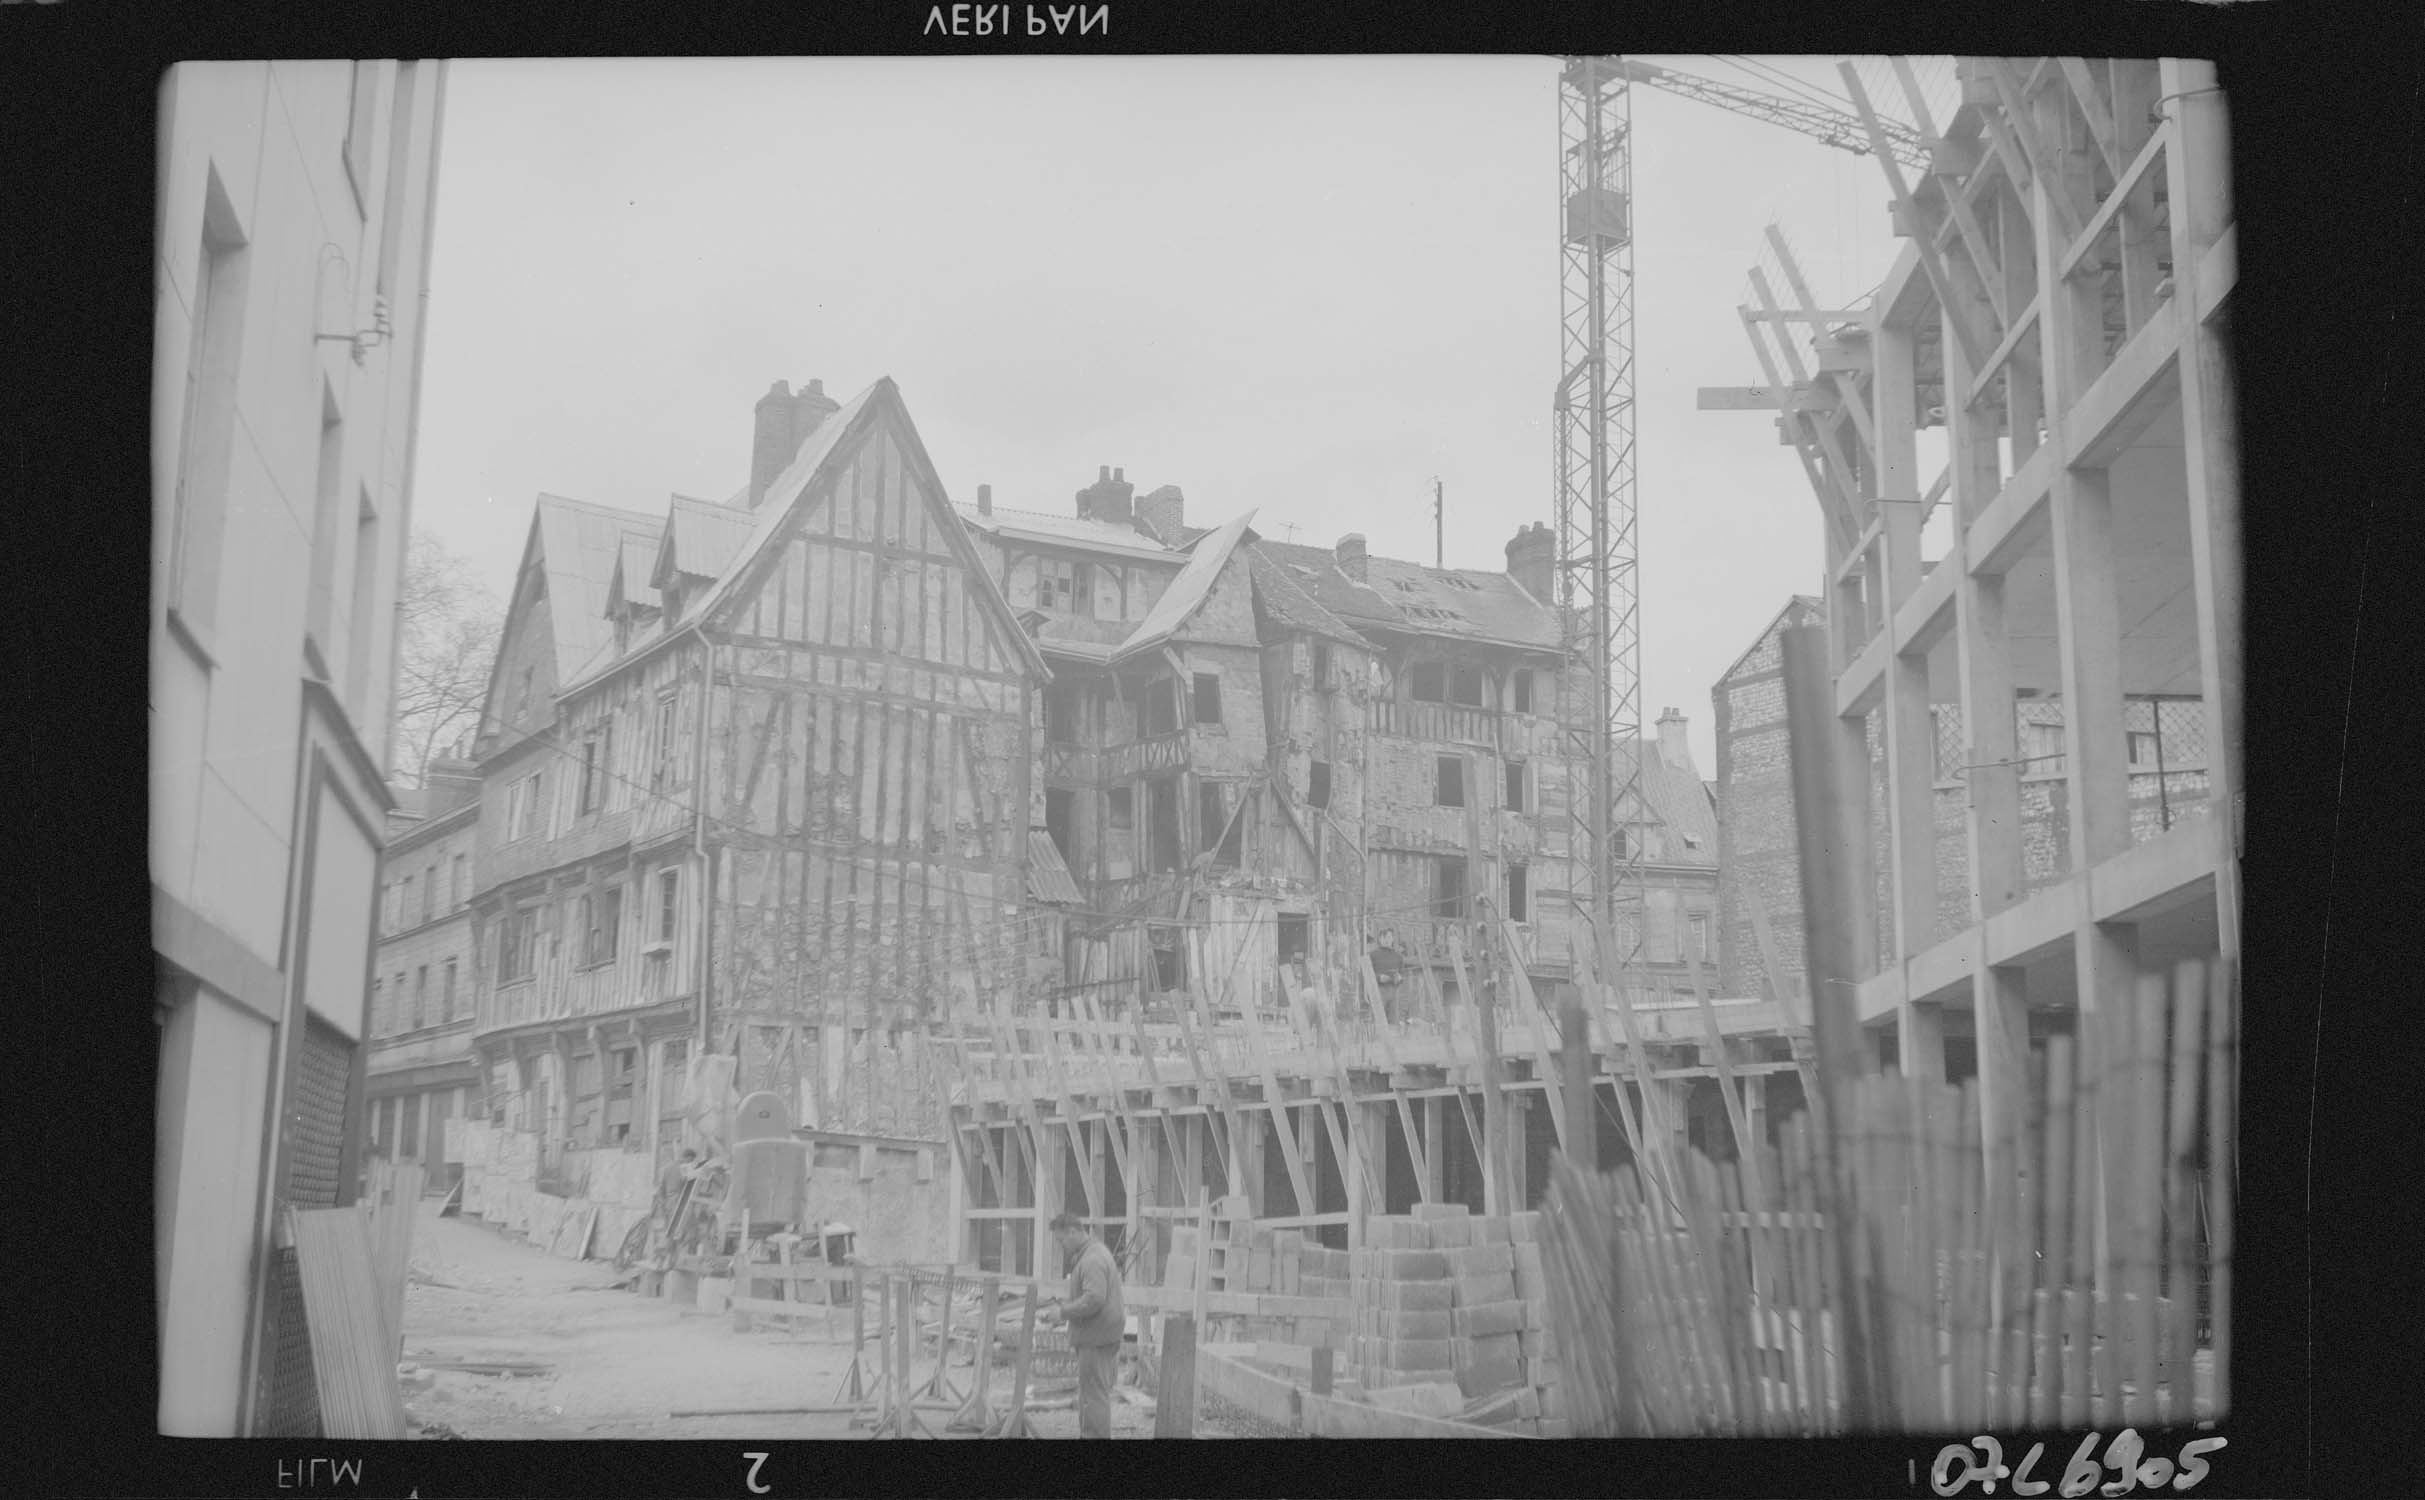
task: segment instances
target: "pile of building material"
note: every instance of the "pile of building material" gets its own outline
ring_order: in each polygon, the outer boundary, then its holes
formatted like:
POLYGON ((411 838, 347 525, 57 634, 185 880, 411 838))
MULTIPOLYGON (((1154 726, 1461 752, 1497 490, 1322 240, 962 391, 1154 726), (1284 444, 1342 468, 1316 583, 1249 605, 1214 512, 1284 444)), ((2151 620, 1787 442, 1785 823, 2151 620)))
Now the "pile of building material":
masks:
POLYGON ((1542 1435, 1563 1435, 1564 1414, 1547 1327, 1535 1214, 1479 1217, 1460 1204, 1422 1204, 1409 1216, 1375 1216, 1367 1221, 1369 1246, 1348 1255, 1354 1325, 1347 1353, 1353 1377, 1374 1404, 1436 1416, 1483 1420, 1542 1435))

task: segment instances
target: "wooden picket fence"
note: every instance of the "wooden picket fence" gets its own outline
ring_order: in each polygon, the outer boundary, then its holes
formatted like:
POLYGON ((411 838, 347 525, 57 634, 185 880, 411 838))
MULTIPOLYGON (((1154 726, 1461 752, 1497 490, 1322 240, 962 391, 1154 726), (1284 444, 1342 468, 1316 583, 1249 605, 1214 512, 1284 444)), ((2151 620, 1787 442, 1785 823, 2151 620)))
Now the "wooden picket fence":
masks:
POLYGON ((2082 1014, 2077 1037, 2055 1037, 2014 1068, 2017 1106, 1985 1121, 1976 1079, 1955 1087, 1893 1075, 1827 1080, 1836 1118, 1823 1135, 1800 1113, 1750 1163, 1649 1149, 1639 1165, 1591 1175, 1562 1157, 1554 1166, 1542 1237, 1547 1288, 1558 1326, 1582 1331, 1561 1349, 1576 1435, 1757 1435, 2178 1425, 2217 1418, 2229 1407, 2230 1247, 2237 1066, 2236 985, 2229 965, 2193 965, 2142 981, 2128 1003, 2082 1014))

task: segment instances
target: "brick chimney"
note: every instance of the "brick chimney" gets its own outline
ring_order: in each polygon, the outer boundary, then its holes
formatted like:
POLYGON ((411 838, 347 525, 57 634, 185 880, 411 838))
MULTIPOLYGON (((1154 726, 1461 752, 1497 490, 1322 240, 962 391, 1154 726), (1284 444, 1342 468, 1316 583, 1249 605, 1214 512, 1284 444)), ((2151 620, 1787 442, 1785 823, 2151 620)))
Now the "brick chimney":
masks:
POLYGON ((1367 577, 1367 552, 1366 539, 1361 533, 1349 533, 1339 538, 1334 549, 1336 564, 1342 573, 1361 584, 1367 577))
POLYGON ((1507 574, 1538 602, 1545 605, 1553 603, 1555 568, 1555 537, 1546 523, 1534 523, 1519 530, 1506 545, 1507 574))
POLYGON ((1165 484, 1137 500, 1135 507, 1135 523, 1138 530, 1167 545, 1179 545, 1183 535, 1183 494, 1179 487, 1165 484))
POLYGON ((748 503, 753 510, 763 499, 768 488, 793 462, 808 437, 831 415, 839 409, 839 405, 824 393, 821 379, 812 379, 795 396, 786 380, 777 380, 756 404, 752 461, 748 503))
POLYGON ((990 484, 980 484, 977 488, 976 504, 979 515, 988 516, 992 515, 992 494, 990 484))
POLYGON ((1660 757, 1672 769, 1697 777, 1687 739, 1688 720, 1673 706, 1664 709, 1656 724, 1657 740, 1660 757))
POLYGON ((1101 466, 1097 483, 1077 492, 1077 516, 1124 526, 1133 524, 1132 501, 1134 486, 1125 481, 1123 469, 1101 466))

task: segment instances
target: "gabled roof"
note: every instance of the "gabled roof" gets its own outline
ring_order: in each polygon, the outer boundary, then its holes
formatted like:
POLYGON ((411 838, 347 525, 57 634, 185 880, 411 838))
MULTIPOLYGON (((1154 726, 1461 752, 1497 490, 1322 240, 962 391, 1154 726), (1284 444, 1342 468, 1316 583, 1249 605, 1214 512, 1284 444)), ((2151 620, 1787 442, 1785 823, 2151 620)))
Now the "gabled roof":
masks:
POLYGON ((604 607, 627 536, 653 548, 663 524, 651 516, 543 493, 537 499, 524 567, 537 558, 546 582, 558 683, 568 683, 603 645, 611 645, 613 632, 604 607))
POLYGON ((1735 674, 1797 607, 1823 619, 1825 610, 1822 601, 1815 597, 1796 594, 1792 596, 1754 637, 1749 645, 1719 675, 1717 681, 1722 683, 1735 674))
MULTIPOLYGON (((1675 768, 1661 755, 1656 740, 1633 740, 1617 742, 1616 753, 1639 763, 1639 792, 1649 811, 1672 832, 1682 837, 1658 862, 1666 864, 1704 864, 1714 867, 1717 862, 1717 819, 1706 786, 1695 770, 1675 768), (1683 836, 1698 840, 1698 848, 1682 847, 1683 836)), ((1625 772, 1621 767, 1617 772, 1620 786, 1625 772)))
POLYGON ((1033 639, 1021 628, 1000 588, 985 567, 948 497, 891 378, 882 376, 814 429, 791 464, 770 484, 751 519, 749 535, 686 617, 705 621, 732 600, 830 468, 849 459, 883 419, 894 418, 904 458, 919 489, 935 496, 937 517, 950 523, 938 527, 966 572, 967 586, 990 600, 995 617, 1011 647, 1041 678, 1051 675, 1033 639))
POLYGON ((1027 889, 1031 898, 1049 904, 1078 905, 1082 897, 1057 846, 1047 831, 1031 830, 1028 838, 1027 889))
POLYGON ((1256 543, 1326 610, 1353 626, 1556 651, 1564 644, 1556 609, 1534 598, 1504 572, 1433 568, 1411 562, 1368 556, 1361 584, 1340 570, 1332 549, 1262 541, 1256 543))
POLYGON ((1256 604, 1279 629, 1322 636, 1361 646, 1363 639, 1353 627, 1321 604, 1289 571, 1259 543, 1246 548, 1256 604))
POLYGON ((609 591, 608 606, 610 612, 617 603, 629 606, 653 609, 662 608, 662 598, 650 579, 656 552, 644 538, 626 533, 609 591))
POLYGON ((1231 520, 1213 534, 1195 543, 1190 559, 1136 629, 1118 649, 1114 660, 1124 660, 1161 646, 1191 618, 1209 596, 1221 572, 1246 533, 1254 513, 1249 511, 1231 520))
POLYGON ((678 494, 672 495, 666 527, 649 567, 648 582, 661 590, 679 575, 710 579, 718 577, 746 543, 752 531, 755 518, 747 508, 699 500, 678 494))

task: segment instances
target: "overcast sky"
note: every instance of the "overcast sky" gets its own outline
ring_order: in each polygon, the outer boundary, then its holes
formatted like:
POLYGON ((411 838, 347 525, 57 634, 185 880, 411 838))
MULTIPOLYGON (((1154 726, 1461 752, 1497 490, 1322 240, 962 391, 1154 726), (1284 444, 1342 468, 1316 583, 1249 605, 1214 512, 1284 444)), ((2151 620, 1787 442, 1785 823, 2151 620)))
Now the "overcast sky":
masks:
MULTIPOLYGON (((1209 526, 1251 507, 1263 534, 1318 545, 1361 531, 1375 554, 1431 561, 1433 479, 1445 486, 1447 562, 1495 569, 1519 525, 1553 519, 1551 393, 1559 375, 1558 62, 1544 57, 460 61, 450 72, 413 523, 471 558, 503 599, 540 490, 660 514, 671 490, 722 500, 747 480, 753 404, 774 379, 819 380, 842 401, 882 375, 894 378, 954 500, 990 482, 997 505, 1066 513, 1101 464, 1121 465, 1138 488, 1180 485, 1190 523, 1209 526)), ((1786 230, 1824 306, 1851 306, 1886 274, 1895 252, 1878 164, 1706 104, 1635 90, 1643 719, 1681 708, 1702 774, 1714 774, 1710 688, 1793 592, 1814 592, 1821 568, 1818 510, 1797 461, 1763 413, 1695 411, 1695 388, 1760 380, 1737 314, 1768 222, 1786 230)), ((1840 90, 1833 59, 1767 59, 1809 85, 1840 90)), ((1743 66, 1705 57, 1658 60, 1737 85, 1758 82, 1743 66)))

